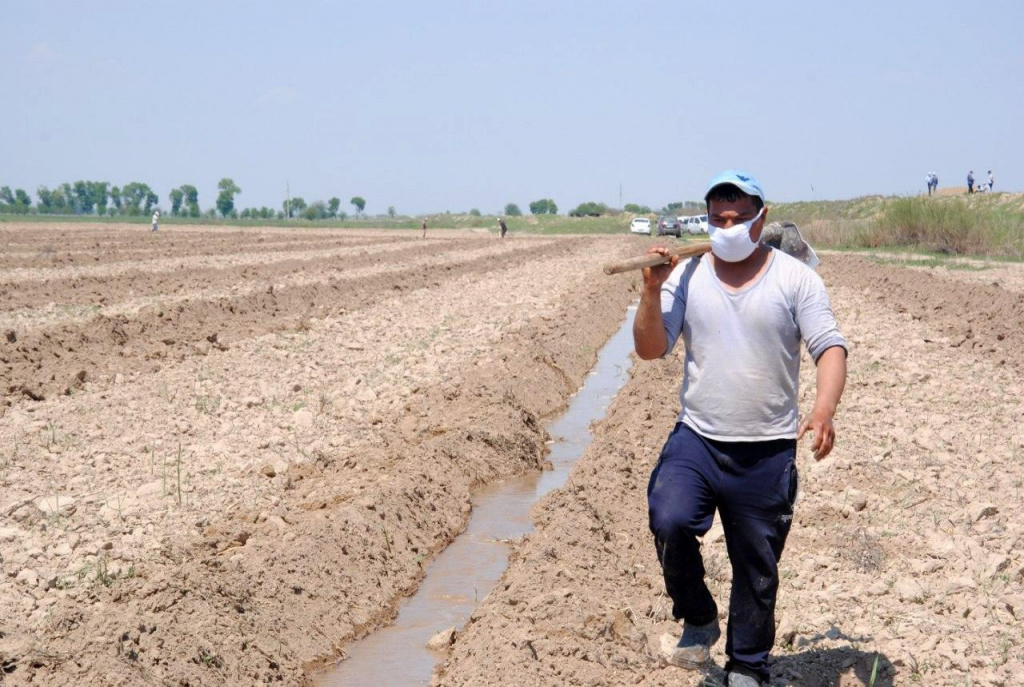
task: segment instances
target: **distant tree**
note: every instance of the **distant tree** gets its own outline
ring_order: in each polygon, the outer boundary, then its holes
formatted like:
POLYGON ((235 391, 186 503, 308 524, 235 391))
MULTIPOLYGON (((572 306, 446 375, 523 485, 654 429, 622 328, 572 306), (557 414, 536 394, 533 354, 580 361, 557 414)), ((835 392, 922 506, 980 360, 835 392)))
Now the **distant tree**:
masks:
POLYGON ((106 215, 109 195, 109 182, 93 181, 87 183, 92 201, 96 208, 97 214, 101 216, 106 215))
POLYGON ((328 216, 332 218, 337 217, 341 202, 339 198, 335 197, 331 197, 328 202, 327 208, 328 216))
POLYGON ((31 197, 22 189, 16 189, 12 191, 8 186, 0 188, 0 209, 4 212, 15 214, 25 214, 29 213, 31 206, 31 197))
POLYGON ((355 196, 350 199, 350 204, 356 208, 356 212, 357 218, 364 211, 366 203, 365 199, 359 196, 355 196))
POLYGON ((388 206, 387 212, 389 217, 393 219, 396 215, 396 211, 394 206, 388 206))
POLYGON ((187 210, 183 213, 190 217, 199 217, 201 213, 198 201, 198 192, 195 186, 186 184, 179 187, 184 196, 183 202, 184 206, 187 210))
POLYGON ((282 210, 276 212, 276 219, 281 220, 285 219, 285 212, 282 210))
POLYGON ((625 205, 624 211, 634 214, 651 214, 652 212, 651 208, 648 206, 630 203, 625 205))
POLYGON ((556 203, 551 199, 540 199, 529 204, 531 214, 537 215, 546 214, 557 214, 558 209, 556 203))
POLYGON ((181 211, 185 193, 179 188, 174 188, 169 193, 169 197, 171 204, 171 215, 175 217, 179 216, 181 211))
POLYGON ((692 201, 677 201, 668 203, 665 207, 660 210, 659 214, 673 215, 688 211, 695 212, 703 212, 705 208, 704 202, 692 201))
POLYGON ((206 210, 203 214, 204 217, 209 218, 213 218, 213 219, 217 218, 218 212, 216 208, 211 207, 206 210))
POLYGON ((218 184, 219 193, 216 200, 216 206, 222 217, 226 217, 230 215, 234 209, 234 196, 242 192, 232 179, 228 178, 222 178, 218 184))
POLYGON ((471 216, 478 217, 482 216, 480 210, 476 208, 473 208, 469 210, 469 215, 471 216))
MULTIPOLYGON (((114 205, 114 209, 119 215, 122 211, 123 207, 123 200, 122 191, 118 186, 113 186, 109 193, 110 199, 114 205)), ((57 192, 55 189, 55 197, 57 192)), ((55 205, 56 203, 56 197, 55 199, 55 205)))
POLYGON ((517 204, 511 203, 507 203, 504 209, 504 215, 509 216, 520 216, 523 214, 517 204))
POLYGON ((348 217, 347 213, 343 211, 339 211, 337 219, 342 220, 346 220, 348 217))
POLYGON ((54 193, 47 186, 39 186, 36 193, 38 199, 37 206, 38 212, 42 214, 50 214, 54 212, 53 206, 54 200, 54 193))
POLYGON ((591 216, 601 216, 609 213, 609 207, 603 203, 593 202, 583 202, 574 209, 570 211, 569 215, 574 217, 591 216))
POLYGON ((327 206, 323 201, 319 200, 309 205, 304 212, 302 216, 308 220, 317 220, 326 219, 329 215, 329 211, 327 206))
POLYGON ((92 214, 95 204, 89 182, 80 180, 73 183, 73 187, 77 208, 83 214, 92 214))
POLYGON ((286 201, 283 208, 287 214, 288 219, 301 216, 302 212, 306 209, 307 205, 303 198, 299 197, 294 197, 290 199, 290 202, 286 201))
POLYGON ((148 185, 140 182, 127 183, 120 191, 122 213, 131 216, 137 216, 141 214, 148 214, 158 202, 158 198, 148 185))

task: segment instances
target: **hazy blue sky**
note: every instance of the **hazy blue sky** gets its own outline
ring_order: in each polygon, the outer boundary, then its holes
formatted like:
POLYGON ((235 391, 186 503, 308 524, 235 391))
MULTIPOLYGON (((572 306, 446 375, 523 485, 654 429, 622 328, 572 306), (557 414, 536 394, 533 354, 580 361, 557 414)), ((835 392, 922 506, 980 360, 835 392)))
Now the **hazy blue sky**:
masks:
POLYGON ((237 206, 281 205, 287 180, 293 195, 315 200, 363 195, 372 214, 394 205, 399 212, 497 210, 511 200, 523 207, 536 198, 553 197, 563 211, 585 199, 617 204, 621 181, 624 201, 651 204, 702 197, 704 181, 722 168, 741 165, 759 176, 772 200, 842 198, 871 193, 908 193, 922 190, 926 172, 937 171, 941 186, 963 183, 967 170, 996 172, 997 189, 1024 190, 1024 3, 1020 0, 842 2, 523 1, 229 2, 0 1, 0 60, 5 78, 0 108, 0 184, 34 189, 77 179, 147 182, 168 207, 167 191, 185 182, 198 186, 203 208, 213 205, 217 180, 229 175, 242 189, 237 206))

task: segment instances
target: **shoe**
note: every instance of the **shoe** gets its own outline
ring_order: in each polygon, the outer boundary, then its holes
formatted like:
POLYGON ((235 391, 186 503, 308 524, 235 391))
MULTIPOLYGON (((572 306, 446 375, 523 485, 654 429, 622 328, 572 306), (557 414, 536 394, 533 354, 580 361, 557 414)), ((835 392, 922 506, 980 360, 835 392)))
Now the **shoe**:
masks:
POLYGON ((745 673, 733 672, 728 672, 726 682, 726 687, 762 687, 762 683, 760 680, 745 673))
POLYGON ((675 650, 669 659, 671 664, 688 669, 699 669, 710 661, 710 649, 721 635, 718 619, 717 618, 706 625, 692 625, 684 622, 683 632, 675 650))

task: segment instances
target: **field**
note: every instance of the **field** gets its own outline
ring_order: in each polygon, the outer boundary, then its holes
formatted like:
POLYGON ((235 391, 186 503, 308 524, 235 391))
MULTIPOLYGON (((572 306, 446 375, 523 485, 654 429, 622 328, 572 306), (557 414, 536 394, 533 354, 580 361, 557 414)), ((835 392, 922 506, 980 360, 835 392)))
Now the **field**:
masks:
MULTIPOLYGON (((3 684, 308 684, 358 639, 391 620, 401 599, 413 593, 432 557, 462 530, 471 511, 472 487, 545 466, 545 419, 565 406, 637 294, 637 274, 604 277, 601 264, 642 251, 649 239, 619 235, 522 235, 502 241, 485 229, 431 229, 426 240, 410 229, 168 226, 157 235, 129 224, 0 223, 0 652, 3 684)), ((900 255, 869 256, 823 251, 821 272, 850 345, 850 382, 837 420, 838 448, 821 464, 801 448, 801 499, 784 559, 775 672, 779 685, 868 685, 877 656, 876 684, 1013 685, 1024 675, 1022 516, 1024 266, 1008 263, 928 261, 900 255)), ((678 356, 637 365, 566 485, 533 508, 538 531, 517 543, 512 564, 498 587, 483 600, 433 678, 436 685, 699 684, 661 659, 661 637, 674 631, 646 523, 645 481, 675 417, 682 364, 678 356)), ((709 572, 723 611, 730 573, 719 528, 704 540, 709 572)), ((813 399, 813 365, 804 360, 803 404, 813 399)))

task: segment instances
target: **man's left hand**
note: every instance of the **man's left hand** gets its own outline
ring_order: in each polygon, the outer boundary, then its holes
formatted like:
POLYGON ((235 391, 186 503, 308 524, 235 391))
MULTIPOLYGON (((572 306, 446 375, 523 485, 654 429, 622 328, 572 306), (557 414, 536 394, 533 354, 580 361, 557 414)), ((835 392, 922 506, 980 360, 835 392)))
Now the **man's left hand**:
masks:
POLYGON ((799 441, 809 429, 813 434, 812 448, 815 460, 821 460, 829 454, 834 446, 835 432, 831 414, 824 410, 815 408, 799 427, 797 439, 799 441))

